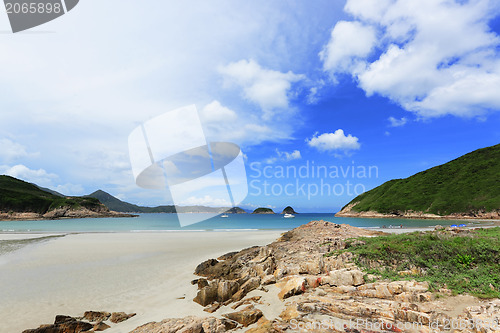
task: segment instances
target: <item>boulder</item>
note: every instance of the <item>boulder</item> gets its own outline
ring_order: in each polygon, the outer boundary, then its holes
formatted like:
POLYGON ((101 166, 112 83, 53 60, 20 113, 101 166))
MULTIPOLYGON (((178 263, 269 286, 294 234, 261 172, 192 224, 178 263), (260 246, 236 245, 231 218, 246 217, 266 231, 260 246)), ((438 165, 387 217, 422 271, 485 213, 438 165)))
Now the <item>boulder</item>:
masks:
POLYGON ((103 322, 98 322, 100 323, 95 324, 93 328, 93 331, 103 331, 109 328, 110 328, 110 326, 103 322))
MULTIPOLYGON (((24 330, 23 333, 76 333, 88 331, 93 328, 93 325, 87 322, 80 321, 75 319, 71 317, 62 319, 63 316, 59 316, 59 320, 64 320, 51 325, 41 325, 39 328, 33 329, 24 330)), ((67 315, 63 317, 68 317, 67 315)))
POLYGON ((258 288, 260 285, 260 281, 261 281, 259 277, 255 277, 251 278, 243 284, 240 288, 232 297, 232 301, 239 301, 242 299, 251 291, 258 288))
POLYGON ((113 312, 110 317, 110 321, 114 323, 117 323, 122 322, 136 315, 136 313, 127 314, 124 312, 113 312))
POLYGON ((192 316, 182 318, 167 319, 160 322, 153 322, 145 324, 137 328, 130 332, 131 333, 173 332, 192 333, 200 333, 204 332, 209 333, 224 333, 237 327, 236 323, 227 319, 210 317, 206 318, 200 318, 192 316))
POLYGON ((306 285, 306 281, 304 277, 298 276, 293 276, 278 283, 277 285, 281 290, 278 295, 279 299, 284 299, 295 295, 303 293, 305 290, 306 285))
POLYGON ((91 322, 99 322, 107 320, 111 315, 109 312, 101 311, 86 311, 83 316, 83 319, 87 320, 91 322))
POLYGON ((276 281, 276 277, 273 275, 268 275, 264 277, 261 282, 263 284, 261 285, 265 285, 274 284, 276 281))
POLYGON ((217 283, 212 283, 204 287, 199 290, 196 296, 193 300, 203 306, 207 306, 207 305, 211 304, 217 300, 217 294, 218 288, 217 283))
POLYGON ((252 305, 250 305, 240 311, 231 313, 224 314, 223 316, 228 319, 233 320, 246 327, 258 321, 263 315, 262 311, 258 309, 257 309, 252 305))

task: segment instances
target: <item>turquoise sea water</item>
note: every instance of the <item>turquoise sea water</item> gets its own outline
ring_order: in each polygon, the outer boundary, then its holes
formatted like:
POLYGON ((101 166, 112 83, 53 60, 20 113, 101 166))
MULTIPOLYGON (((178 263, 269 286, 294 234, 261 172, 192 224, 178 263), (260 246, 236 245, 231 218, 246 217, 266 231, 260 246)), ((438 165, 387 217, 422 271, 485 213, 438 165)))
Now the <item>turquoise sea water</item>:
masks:
MULTIPOLYGON (((377 228, 403 225, 403 228, 427 227, 439 224, 444 226, 455 224, 457 221, 404 219, 378 219, 334 217, 334 214, 310 213, 298 214, 293 218, 284 218, 282 214, 268 215, 240 214, 230 214, 228 218, 217 216, 196 224, 181 228, 175 214, 157 213, 159 214, 141 214, 135 218, 93 218, 33 221, 0 221, 0 232, 7 233, 27 232, 31 233, 78 232, 157 232, 190 231, 265 230, 289 230, 313 220, 324 220, 340 224, 344 223, 353 226, 367 228, 377 228)), ((459 222, 469 224, 471 222, 459 222)))

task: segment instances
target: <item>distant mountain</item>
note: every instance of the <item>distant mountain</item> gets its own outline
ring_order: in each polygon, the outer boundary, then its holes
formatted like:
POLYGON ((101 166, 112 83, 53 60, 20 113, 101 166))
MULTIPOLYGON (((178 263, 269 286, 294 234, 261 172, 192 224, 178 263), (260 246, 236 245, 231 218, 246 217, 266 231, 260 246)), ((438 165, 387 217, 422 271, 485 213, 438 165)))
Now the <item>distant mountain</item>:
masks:
POLYGON ((65 197, 66 196, 54 190, 52 190, 48 188, 42 187, 35 184, 32 184, 38 187, 40 189, 46 192, 48 192, 54 195, 61 197, 65 197))
POLYGON ((389 181, 371 190, 360 195, 347 204, 336 216, 349 216, 372 217, 381 216, 404 217, 423 217, 488 218, 500 218, 500 144, 474 151, 442 165, 423 171, 405 179, 397 179, 389 181))
MULTIPOLYGON (((96 198, 111 210, 119 212, 148 213, 176 213, 176 207, 173 205, 168 205, 153 207, 140 206, 122 201, 108 193, 99 189, 87 196, 89 197, 96 198)), ((179 213, 245 213, 247 212, 238 207, 231 208, 227 207, 217 207, 195 206, 182 206, 177 208, 179 213)))
POLYGON ((10 176, 0 175, 0 219, 25 219, 50 218, 73 217, 94 217, 125 216, 122 214, 116 214, 100 203, 98 199, 86 197, 66 197, 43 190, 36 185, 15 178, 10 176))
POLYGON ((252 214, 275 214, 273 210, 269 208, 265 208, 261 207, 262 208, 258 208, 254 210, 252 214))
POLYGON ((298 213, 294 211, 294 210, 291 206, 287 206, 281 213, 282 214, 298 214, 298 213))

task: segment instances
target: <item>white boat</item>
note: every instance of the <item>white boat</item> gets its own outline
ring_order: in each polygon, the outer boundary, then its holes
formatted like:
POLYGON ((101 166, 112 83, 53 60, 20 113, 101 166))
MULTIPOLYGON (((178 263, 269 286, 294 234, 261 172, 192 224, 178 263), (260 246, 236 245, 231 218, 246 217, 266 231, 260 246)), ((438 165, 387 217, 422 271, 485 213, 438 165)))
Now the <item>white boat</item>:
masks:
POLYGON ((293 214, 285 213, 284 216, 284 218, 294 218, 295 216, 293 214))
POLYGON ((227 218, 230 217, 226 214, 224 214, 219 217, 223 218, 227 218))

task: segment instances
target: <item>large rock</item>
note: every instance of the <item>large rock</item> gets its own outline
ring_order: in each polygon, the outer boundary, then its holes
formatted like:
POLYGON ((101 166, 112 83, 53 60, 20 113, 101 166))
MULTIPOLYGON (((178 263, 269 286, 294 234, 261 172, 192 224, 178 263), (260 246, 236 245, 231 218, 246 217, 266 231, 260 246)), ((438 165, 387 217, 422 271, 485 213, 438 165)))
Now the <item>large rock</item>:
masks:
POLYGON ((99 322, 107 320, 111 315, 109 312, 101 311, 86 311, 83 316, 83 319, 85 319, 91 322, 99 322))
POLYGON ((110 317, 110 321, 114 323, 117 323, 122 322, 136 315, 136 313, 127 314, 124 312, 113 312, 110 317))
POLYGON ((243 284, 240 288, 232 297, 232 301, 239 301, 245 297, 250 291, 257 289, 260 285, 260 281, 261 281, 259 277, 255 277, 251 278, 243 284))
POLYGON ((278 294, 279 299, 284 299, 292 296, 300 294, 304 292, 306 288, 306 281, 304 277, 300 276, 295 276, 286 279, 276 284, 282 290, 278 294))
POLYGON ((189 316, 189 317, 173 319, 166 319, 159 323, 157 322, 152 322, 138 327, 129 333, 168 333, 172 332, 193 333, 224 333, 236 328, 237 324, 235 322, 222 318, 216 318, 212 317, 204 318, 189 316))
POLYGON ((43 325, 38 328, 34 329, 28 329, 23 331, 23 333, 77 333, 84 332, 88 331, 93 328, 93 325, 87 322, 80 321, 74 318, 67 316, 57 316, 57 319, 55 323, 51 325, 43 325))
POLYGON ((252 305, 250 305, 237 312, 229 313, 222 315, 225 317, 231 320, 233 320, 246 327, 258 321, 263 315, 262 311, 258 309, 257 309, 252 305))

